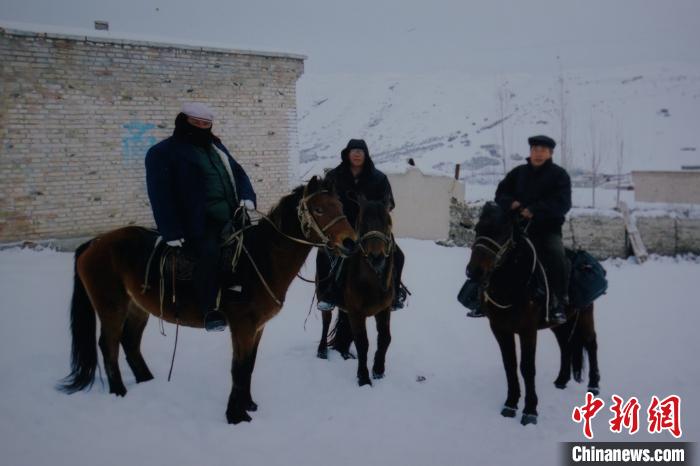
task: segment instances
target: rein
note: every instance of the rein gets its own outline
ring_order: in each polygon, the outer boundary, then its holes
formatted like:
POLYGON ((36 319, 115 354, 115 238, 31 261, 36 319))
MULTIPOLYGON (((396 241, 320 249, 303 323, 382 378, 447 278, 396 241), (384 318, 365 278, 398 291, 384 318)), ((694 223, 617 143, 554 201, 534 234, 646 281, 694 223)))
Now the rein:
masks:
MULTIPOLYGON (((512 234, 511 237, 502 244, 487 236, 479 236, 475 238, 472 248, 481 248, 486 250, 495 256, 495 264, 489 275, 501 265, 504 256, 512 249, 514 242, 512 234)), ((539 259, 533 243, 527 236, 523 236, 532 253, 533 261, 530 270, 530 275, 534 274, 535 271, 538 267, 544 279, 546 301, 545 306, 548 319, 549 316, 549 286, 544 267, 539 259)), ((483 293, 485 301, 492 304, 500 309, 509 309, 513 307, 513 304, 503 304, 498 302, 491 297, 488 292, 489 284, 487 279, 483 293)), ((524 230, 526 233, 530 224, 529 221, 524 230)))
MULTIPOLYGON (((259 214, 263 220, 267 221, 273 228, 276 232, 287 239, 300 244, 313 247, 326 247, 330 242, 330 238, 325 234, 329 229, 342 220, 346 219, 346 215, 341 215, 333 219, 321 228, 313 214, 308 207, 308 201, 317 195, 330 192, 326 190, 321 190, 301 198, 297 207, 297 213, 304 239, 297 238, 284 233, 270 217, 256 209, 255 212, 259 214), (311 242, 311 231, 315 232, 323 242, 311 242)), ((274 293, 269 284, 260 271, 252 256, 248 250, 243 244, 243 233, 256 225, 249 225, 235 232, 224 241, 223 246, 236 242, 237 254, 233 254, 235 259, 240 254, 241 250, 247 256, 257 275, 267 292, 276 304, 281 307, 283 303, 274 293)))

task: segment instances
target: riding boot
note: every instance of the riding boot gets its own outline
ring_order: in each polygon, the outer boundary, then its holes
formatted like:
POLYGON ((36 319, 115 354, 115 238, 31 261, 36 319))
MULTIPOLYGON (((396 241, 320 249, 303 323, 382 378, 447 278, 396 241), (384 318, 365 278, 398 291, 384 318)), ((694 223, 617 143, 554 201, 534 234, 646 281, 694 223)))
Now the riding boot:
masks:
POLYGON ((194 260, 193 283, 196 304, 202 314, 204 327, 208 331, 222 331, 226 325, 226 320, 224 314, 218 310, 217 297, 219 290, 218 267, 220 257, 219 236, 221 225, 207 223, 204 236, 196 238, 187 238, 184 245, 191 249, 194 260))
POLYGON ((204 317, 204 327, 207 332, 214 332, 223 331, 226 327, 226 321, 225 317, 223 313, 217 309, 214 309, 207 312, 204 317))
POLYGON ((567 291, 569 278, 569 263, 565 253, 561 235, 557 233, 545 233, 538 236, 535 241, 540 260, 546 270, 551 300, 550 307, 548 314, 548 319, 550 323, 559 325, 566 322, 567 291))
POLYGON ((392 306, 392 311, 404 308, 408 293, 408 290, 403 283, 399 283, 397 286, 396 284, 394 300, 392 306))
POLYGON ((396 245, 393 256, 394 264, 394 272, 393 277, 395 294, 392 306, 392 311, 404 308, 407 297, 410 293, 406 287, 401 281, 405 258, 404 254, 400 248, 396 245))
POLYGON ((555 296, 553 296, 553 304, 549 312, 549 322, 553 324, 558 325, 566 323, 567 319, 565 311, 567 304, 565 298, 558 298, 555 296))
POLYGON ((316 263, 317 267, 317 296, 318 298, 317 309, 322 312, 332 311, 335 307, 337 303, 337 294, 334 269, 331 263, 331 258, 325 250, 319 249, 317 253, 316 263))

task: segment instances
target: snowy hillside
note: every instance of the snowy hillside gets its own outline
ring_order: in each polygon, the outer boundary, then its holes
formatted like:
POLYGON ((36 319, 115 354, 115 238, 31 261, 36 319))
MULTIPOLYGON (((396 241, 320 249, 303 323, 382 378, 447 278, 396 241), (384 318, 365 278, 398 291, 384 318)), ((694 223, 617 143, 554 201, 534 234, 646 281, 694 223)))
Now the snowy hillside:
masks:
MULTIPOLYGON (((224 411, 230 387, 230 342, 228 334, 207 334, 200 330, 182 329, 172 383, 166 381, 175 328, 166 324, 167 339, 159 335, 154 317, 144 333, 143 353, 157 379, 137 386, 122 357, 121 365, 129 393, 118 400, 97 382, 91 391, 70 396, 54 391, 54 383, 67 373, 70 347, 67 312, 72 288, 72 254, 11 249, 0 252, 0 444, 3 465, 16 466, 54 464, 121 466, 126 465, 339 465, 459 465, 558 464, 558 441, 582 441, 581 426, 570 421, 571 409, 583 403, 585 386, 572 382, 564 392, 553 388, 559 358, 554 337, 549 331, 539 332, 537 364, 540 423, 524 429, 516 419, 504 419, 498 414, 507 390, 500 355, 486 320, 468 319, 454 297, 461 286, 468 249, 443 248, 426 241, 399 240, 407 255, 405 281, 413 293, 407 309, 392 314, 393 340, 387 356, 387 377, 371 387, 358 388, 355 381, 356 364, 332 354, 328 362, 314 357, 321 323, 315 312, 303 327, 313 289, 298 280, 293 284, 282 313, 266 327, 253 380, 253 396, 261 407, 250 424, 231 426, 225 423, 224 411)), ((697 398, 700 370, 695 359, 700 350, 695 289, 700 278, 700 263, 666 258, 639 265, 619 260, 607 262, 610 292, 598 301, 596 310, 602 394, 609 404, 610 395, 637 396, 644 405, 653 394, 664 396, 675 393, 683 397, 682 420, 685 441, 700 441, 700 409, 697 398)), ((629 436, 607 433, 608 408, 593 421, 596 440, 629 440, 629 436)), ((669 433, 653 436, 641 431, 633 439, 671 440, 669 433)), ((311 277, 313 260, 301 272, 311 277)), ((371 352, 376 333, 370 324, 371 352)))
MULTIPOLYGON (((545 133, 560 141, 560 93, 559 73, 549 74, 522 74, 508 75, 441 73, 425 75, 383 75, 379 74, 337 75, 306 75, 299 81, 299 102, 300 176, 337 164, 339 151, 350 137, 366 138, 379 168, 388 170, 401 169, 411 156, 423 170, 452 174, 456 163, 462 164, 462 175, 470 181, 493 183, 503 171, 502 159, 504 139, 507 168, 520 164, 528 152, 526 138, 532 134, 545 133)), ((563 89, 571 151, 569 167, 573 172, 590 171, 592 140, 596 140, 601 154, 600 173, 617 174, 617 147, 619 139, 624 141, 623 173, 641 169, 680 169, 681 165, 700 165, 700 66, 684 64, 655 64, 651 65, 565 71, 563 89)), ((579 172, 574 178, 579 183, 585 183, 586 176, 579 172)))

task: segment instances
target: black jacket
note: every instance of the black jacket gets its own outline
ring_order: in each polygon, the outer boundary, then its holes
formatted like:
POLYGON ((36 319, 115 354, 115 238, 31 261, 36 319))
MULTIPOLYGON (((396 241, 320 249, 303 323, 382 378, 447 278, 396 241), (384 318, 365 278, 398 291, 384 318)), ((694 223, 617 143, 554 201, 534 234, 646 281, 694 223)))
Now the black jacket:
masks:
POLYGON ((496 193, 495 200, 504 210, 509 211, 513 201, 519 201, 522 208, 526 208, 532 212, 533 216, 532 222, 528 231, 532 234, 543 233, 556 233, 561 234, 561 227, 565 220, 565 216, 571 207, 571 182, 568 173, 561 167, 548 160, 539 168, 532 167, 529 157, 528 163, 518 166, 511 170, 499 184, 496 193))
MULTIPOLYGON (((198 238, 204 234, 206 201, 204 181, 204 176, 195 158, 202 156, 189 141, 175 135, 162 141, 149 149, 145 159, 148 193, 158 229, 165 241, 182 238, 198 238)), ((243 168, 234 160, 226 148, 217 138, 213 142, 216 147, 225 153, 234 176, 237 199, 248 199, 256 202, 256 196, 251 183, 243 168)))
POLYGON ((355 226, 359 212, 359 205, 352 200, 353 196, 362 195, 368 200, 384 202, 388 210, 392 210, 395 206, 392 190, 387 176, 375 167, 365 143, 360 140, 353 140, 360 143, 360 147, 365 151, 365 160, 362 172, 355 178, 350 169, 350 162, 348 156, 348 147, 341 152, 342 163, 327 173, 326 179, 334 184, 344 209, 344 213, 347 217, 350 224, 355 226))

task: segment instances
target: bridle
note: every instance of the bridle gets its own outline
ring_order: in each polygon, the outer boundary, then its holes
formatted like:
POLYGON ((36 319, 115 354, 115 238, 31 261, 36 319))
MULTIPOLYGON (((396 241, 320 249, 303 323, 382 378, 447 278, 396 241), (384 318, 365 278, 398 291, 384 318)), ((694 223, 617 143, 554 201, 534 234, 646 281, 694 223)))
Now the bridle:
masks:
POLYGON ((311 212, 308 206, 308 202, 317 195, 330 192, 326 190, 321 190, 309 195, 304 196, 300 201, 297 208, 298 219, 301 227, 302 233, 307 240, 311 241, 311 233, 315 232, 317 236, 321 239, 321 243, 311 244, 315 246, 325 246, 330 244, 331 240, 326 234, 328 230, 339 222, 347 218, 345 215, 339 215, 322 227, 319 224, 313 212, 311 212))
POLYGON ((385 243, 385 250, 383 254, 385 258, 390 257, 393 251, 394 245, 394 240, 392 234, 387 234, 383 232, 376 230, 371 230, 361 235, 358 241, 358 245, 359 249, 364 257, 368 258, 369 254, 366 250, 364 246, 364 242, 371 239, 378 239, 385 243))
MULTIPOLYGON (((321 190, 314 193, 302 197, 297 207, 297 214, 304 239, 297 238, 282 231, 278 225, 268 216, 261 212, 256 210, 263 220, 267 221, 274 229, 280 235, 294 242, 305 245, 315 247, 328 247, 331 241, 326 232, 333 226, 344 219, 346 219, 346 215, 339 215, 322 227, 318 224, 318 220, 308 207, 308 201, 317 195, 330 192, 326 190, 321 190), (312 231, 318 235, 322 242, 315 242, 311 240, 311 235, 312 231)), ((246 254, 254 270, 272 299, 278 306, 282 307, 282 301, 275 295, 267 281, 262 274, 250 253, 243 242, 243 233, 248 229, 253 227, 253 225, 248 225, 232 234, 221 246, 225 246, 234 243, 236 250, 234 256, 237 263, 237 258, 242 252, 246 254)), ((344 256, 341 251, 338 252, 344 256)))
MULTIPOLYGON (((482 288, 485 301, 492 304, 499 309, 508 309, 513 307, 513 304, 503 304, 498 302, 491 297, 488 291, 490 283, 490 278, 494 271, 502 265, 504 258, 513 248, 515 244, 512 231, 509 238, 502 244, 493 239, 485 235, 477 236, 474 241, 472 248, 480 248, 484 249, 495 256, 493 267, 484 278, 482 288)), ((539 266, 545 278, 545 285, 547 289, 547 310, 549 306, 549 289, 545 273, 542 265, 539 260, 534 246, 532 242, 527 236, 522 236, 532 251, 533 261, 530 272, 530 276, 535 272, 535 268, 539 266)), ((525 232, 528 230, 526 226, 525 232)))

